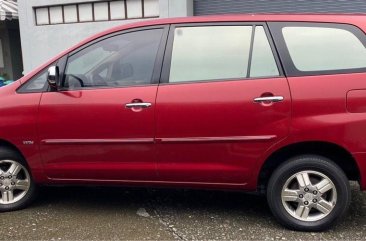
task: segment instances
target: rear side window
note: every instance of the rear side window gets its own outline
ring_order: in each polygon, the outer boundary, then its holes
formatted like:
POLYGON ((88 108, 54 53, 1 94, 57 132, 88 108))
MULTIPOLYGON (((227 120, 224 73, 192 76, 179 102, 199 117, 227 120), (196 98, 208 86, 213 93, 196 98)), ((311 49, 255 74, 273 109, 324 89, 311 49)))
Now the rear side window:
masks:
POLYGON ((263 26, 257 26, 255 29, 252 58, 250 72, 250 77, 259 77, 274 76, 278 76, 279 72, 269 43, 264 30, 263 26))
POLYGON ((271 32, 273 36, 286 72, 287 76, 299 76, 331 74, 366 72, 366 36, 364 32, 355 26, 347 24, 327 23, 286 22, 274 22, 269 24, 271 32))
POLYGON ((169 80, 170 83, 180 82, 210 80, 239 79, 253 77, 261 77, 278 76, 279 72, 270 46, 263 27, 259 26, 255 27, 251 26, 198 26, 196 27, 178 27, 175 29, 169 80))
POLYGON ((296 68, 301 71, 311 71, 332 70, 366 68, 366 48, 358 38, 350 31, 343 29, 323 27, 284 27, 282 31, 284 38, 292 60, 296 68))

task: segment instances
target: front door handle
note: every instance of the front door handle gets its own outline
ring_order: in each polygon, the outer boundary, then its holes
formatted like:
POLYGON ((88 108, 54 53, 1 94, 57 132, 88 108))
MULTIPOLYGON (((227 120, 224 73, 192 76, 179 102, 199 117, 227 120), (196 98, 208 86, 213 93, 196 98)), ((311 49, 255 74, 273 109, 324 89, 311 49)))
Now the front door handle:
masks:
POLYGON ((284 100, 284 97, 282 96, 269 96, 265 97, 259 97, 254 99, 255 104, 256 103, 271 102, 275 103, 276 102, 280 102, 284 100))
POLYGON ((148 108, 152 106, 152 104, 151 103, 143 102, 137 102, 135 103, 129 103, 124 106, 127 108, 148 108))

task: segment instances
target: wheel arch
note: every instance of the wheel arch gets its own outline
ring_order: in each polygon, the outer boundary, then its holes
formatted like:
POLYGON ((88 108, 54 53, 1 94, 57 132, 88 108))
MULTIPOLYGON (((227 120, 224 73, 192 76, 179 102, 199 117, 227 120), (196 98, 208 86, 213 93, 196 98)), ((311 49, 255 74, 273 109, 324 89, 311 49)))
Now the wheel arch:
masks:
POLYGON ((268 181, 275 169, 284 162, 290 158, 295 156, 308 154, 324 156, 330 159, 334 162, 344 171, 346 175, 349 180, 355 180, 360 181, 360 171, 356 161, 352 154, 343 147, 336 144, 330 142, 316 141, 307 141, 303 142, 295 143, 282 147, 271 154, 265 161, 262 165, 258 176, 257 185, 258 191, 265 193, 268 181))
POLYGON ((18 147, 12 143, 4 139, 1 139, 0 137, 0 148, 3 147, 10 149, 15 152, 19 154, 23 159, 26 163, 28 165, 27 161, 25 157, 18 147))

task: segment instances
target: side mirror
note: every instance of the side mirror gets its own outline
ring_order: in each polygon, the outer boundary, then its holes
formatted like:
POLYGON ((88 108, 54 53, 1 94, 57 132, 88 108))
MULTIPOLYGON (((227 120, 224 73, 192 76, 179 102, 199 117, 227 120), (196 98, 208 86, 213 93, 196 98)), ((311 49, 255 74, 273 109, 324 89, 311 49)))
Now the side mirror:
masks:
POLYGON ((59 78, 59 70, 57 66, 50 66, 48 70, 47 80, 52 89, 53 89, 57 90, 58 86, 59 78))

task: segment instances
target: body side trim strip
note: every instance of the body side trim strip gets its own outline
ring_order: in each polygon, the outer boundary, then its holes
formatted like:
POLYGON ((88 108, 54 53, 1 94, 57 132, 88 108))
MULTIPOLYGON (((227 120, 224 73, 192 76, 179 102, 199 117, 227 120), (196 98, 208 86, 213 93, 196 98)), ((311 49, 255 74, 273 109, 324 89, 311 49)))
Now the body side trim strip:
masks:
MULTIPOLYGON (((216 142, 239 141, 237 142, 244 141, 263 141, 275 139, 278 136, 274 135, 263 135, 259 136, 239 136, 217 137, 193 137, 171 138, 156 138, 156 142, 161 143, 170 143, 191 142, 216 142)), ((42 144, 46 144, 50 145, 55 144, 66 144, 64 145, 71 144, 112 144, 119 143, 123 144, 136 143, 154 143, 154 138, 133 138, 129 139, 46 139, 41 141, 42 144)))
POLYGON ((278 136, 274 135, 264 135, 260 136, 238 136, 218 137, 194 137, 174 138, 157 138, 156 140, 159 142, 165 143, 172 142, 216 142, 237 141, 259 141, 275 139, 278 136))
POLYGON ((110 144, 119 143, 123 144, 136 143, 154 143, 154 139, 152 138, 132 138, 130 139, 50 139, 42 140, 41 143, 44 144, 94 144, 110 144))

